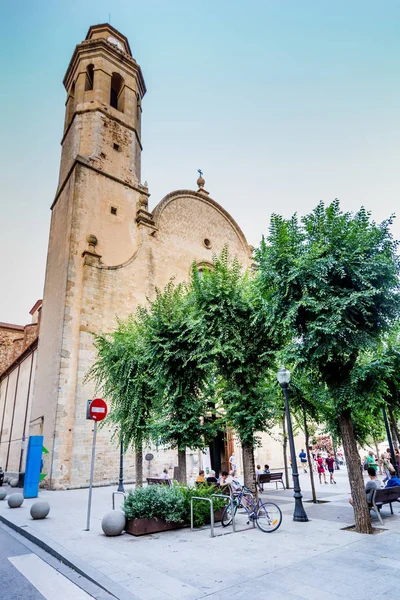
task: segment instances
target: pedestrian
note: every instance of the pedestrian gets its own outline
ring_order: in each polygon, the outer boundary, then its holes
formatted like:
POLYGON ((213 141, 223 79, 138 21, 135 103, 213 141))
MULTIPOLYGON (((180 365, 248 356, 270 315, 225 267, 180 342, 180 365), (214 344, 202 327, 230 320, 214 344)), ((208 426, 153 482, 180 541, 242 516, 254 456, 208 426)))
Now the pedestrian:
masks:
POLYGON ((333 455, 329 453, 328 452, 328 456, 325 461, 326 464, 330 475, 330 483, 332 484, 336 484, 336 482, 334 478, 334 468, 335 460, 333 455))
POLYGON ((256 473, 256 480, 259 491, 262 492, 263 490, 263 484, 259 482, 259 475, 263 474, 263 470, 262 472, 261 467, 258 463, 258 465, 256 465, 255 475, 256 473))
POLYGON ((325 470, 324 465, 324 461, 319 452, 316 459, 317 465, 317 469, 320 485, 322 482, 322 474, 324 479, 324 483, 327 484, 325 470))
POLYGON ((307 473, 307 456, 303 448, 301 451, 299 454, 299 456, 302 468, 304 473, 307 473))
POLYGON ((395 460, 397 468, 397 471, 400 475, 400 453, 398 449, 396 449, 395 452, 395 460))
POLYGON ((381 455, 381 464, 385 474, 385 479, 384 477, 383 482, 389 481, 390 478, 392 473, 395 474, 395 470, 388 457, 387 453, 381 455))
POLYGON ((370 450, 367 455, 366 459, 368 466, 374 468, 376 472, 378 470, 378 466, 375 459, 374 454, 372 450, 370 450))
POLYGON ((232 452, 232 454, 230 458, 229 457, 229 461, 231 469, 232 470, 234 471, 234 474, 236 474, 236 468, 237 470, 236 463, 236 458, 234 452, 232 452))
MULTIPOLYGON (((369 478, 365 486, 365 490, 366 494, 367 502, 370 502, 372 498, 372 494, 374 490, 381 489, 381 484, 380 480, 376 477, 376 471, 374 467, 368 467, 368 470, 367 470, 369 478)), ((353 505, 353 500, 351 496, 349 499, 349 503, 353 505)))

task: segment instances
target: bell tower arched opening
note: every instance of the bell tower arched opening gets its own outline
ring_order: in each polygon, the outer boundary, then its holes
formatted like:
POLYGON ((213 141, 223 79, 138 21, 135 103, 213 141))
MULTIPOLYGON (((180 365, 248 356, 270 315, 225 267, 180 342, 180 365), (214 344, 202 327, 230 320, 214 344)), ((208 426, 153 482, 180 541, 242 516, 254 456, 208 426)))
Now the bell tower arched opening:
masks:
POLYGON ((91 64, 87 66, 86 72, 85 87, 85 91, 88 91, 93 90, 94 82, 94 66, 95 65, 91 64))
POLYGON ((110 105, 121 112, 124 112, 124 103, 125 85, 124 80, 121 75, 117 73, 113 73, 111 78, 110 101, 110 105))

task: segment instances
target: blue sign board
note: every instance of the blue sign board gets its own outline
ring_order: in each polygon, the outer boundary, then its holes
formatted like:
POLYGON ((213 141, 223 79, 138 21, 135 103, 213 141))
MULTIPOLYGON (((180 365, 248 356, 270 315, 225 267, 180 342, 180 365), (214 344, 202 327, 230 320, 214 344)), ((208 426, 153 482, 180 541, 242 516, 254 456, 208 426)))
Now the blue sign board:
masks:
POLYGON ((24 485, 24 498, 36 498, 38 495, 42 458, 43 440, 43 436, 30 436, 29 439, 26 463, 24 485))

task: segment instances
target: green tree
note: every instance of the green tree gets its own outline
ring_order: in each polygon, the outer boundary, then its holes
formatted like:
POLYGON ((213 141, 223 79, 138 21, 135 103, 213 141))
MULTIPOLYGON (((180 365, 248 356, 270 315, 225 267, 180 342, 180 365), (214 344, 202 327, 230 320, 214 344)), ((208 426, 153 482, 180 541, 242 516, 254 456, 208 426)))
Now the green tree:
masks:
POLYGON ((207 416, 212 407, 209 401, 208 389, 212 373, 211 366, 201 347, 201 342, 195 320, 193 298, 187 286, 183 284, 175 285, 171 281, 162 292, 157 289, 155 300, 145 309, 141 309, 142 319, 145 324, 146 337, 144 345, 145 360, 151 373, 157 408, 154 412, 153 435, 161 443, 178 450, 179 481, 186 484, 186 448, 201 449, 208 444, 214 433, 213 423, 207 416))
POLYGON ((255 490, 254 446, 257 442, 255 433, 268 430, 269 426, 270 407, 267 401, 267 369, 273 360, 277 345, 270 333, 265 320, 261 318, 261 306, 264 302, 255 283, 255 277, 248 273, 244 273, 238 261, 230 257, 226 246, 219 256, 213 258, 213 268, 199 273, 195 264, 192 271, 192 288, 197 310, 196 326, 201 338, 202 352, 214 366, 220 379, 220 393, 227 422, 234 430, 240 439, 242 447, 245 485, 255 490))
POLYGON ((132 317, 125 321, 118 321, 117 328, 113 333, 95 335, 95 346, 98 352, 96 360, 89 372, 87 378, 94 381, 97 389, 103 393, 105 398, 110 402, 110 411, 105 423, 113 425, 115 434, 119 440, 123 440, 125 450, 131 445, 135 450, 136 484, 140 488, 143 478, 143 442, 150 438, 151 416, 154 396, 151 373, 145 359, 144 347, 145 329, 141 320, 132 317))
POLYGON ((326 385, 335 407, 347 460, 357 531, 371 533, 371 525, 360 467, 352 416, 356 408, 365 401, 365 395, 359 395, 356 367, 360 354, 375 345, 397 314, 399 307, 399 262, 396 252, 396 245, 389 230, 391 219, 379 224, 372 222, 369 213, 362 208, 356 214, 344 213, 340 210, 339 200, 335 200, 328 208, 321 202, 314 211, 299 222, 296 216, 287 221, 277 215, 272 216, 268 239, 263 241, 256 253, 262 293, 269 299, 269 310, 265 317, 272 327, 280 328, 287 337, 293 359, 299 366, 312 369, 326 385))

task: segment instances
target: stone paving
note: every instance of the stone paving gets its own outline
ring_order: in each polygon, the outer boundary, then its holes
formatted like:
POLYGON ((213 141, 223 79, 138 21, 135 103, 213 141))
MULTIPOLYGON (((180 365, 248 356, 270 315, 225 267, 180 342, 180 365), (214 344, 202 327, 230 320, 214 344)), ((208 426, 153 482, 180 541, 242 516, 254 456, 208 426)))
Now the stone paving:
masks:
MULTIPOLYGON (((400 505, 395 507, 393 517, 388 507, 384 508, 384 532, 370 537, 341 529, 354 523, 353 510, 348 503, 349 491, 346 471, 342 470, 336 474, 338 485, 316 483, 319 498, 328 502, 318 505, 303 503, 311 521, 307 523, 294 523, 292 519, 293 507, 292 490, 266 489, 262 497, 279 503, 283 513, 283 521, 279 530, 269 535, 246 525, 244 516, 238 518, 239 532, 229 535, 220 526, 216 530, 217 536, 211 540, 209 528, 194 532, 184 529, 136 538, 127 534, 114 538, 106 538, 101 532, 101 518, 111 507, 111 494, 114 488, 94 488, 91 531, 85 532, 88 489, 59 492, 40 491, 40 497, 51 502, 51 513, 45 521, 32 521, 28 512, 33 500, 25 500, 23 508, 10 510, 4 501, 0 503, 0 514, 25 530, 50 544, 70 557, 75 557, 90 576, 97 576, 102 584, 119 598, 146 600, 196 599, 205 598, 212 600, 281 599, 341 599, 354 600, 372 596, 379 598, 397 596, 397 581, 400 571, 398 552, 400 541, 400 505)), ((302 473, 301 480, 305 501, 311 498, 308 475, 302 473)), ((380 527, 379 521, 373 516, 373 526, 380 527)))

